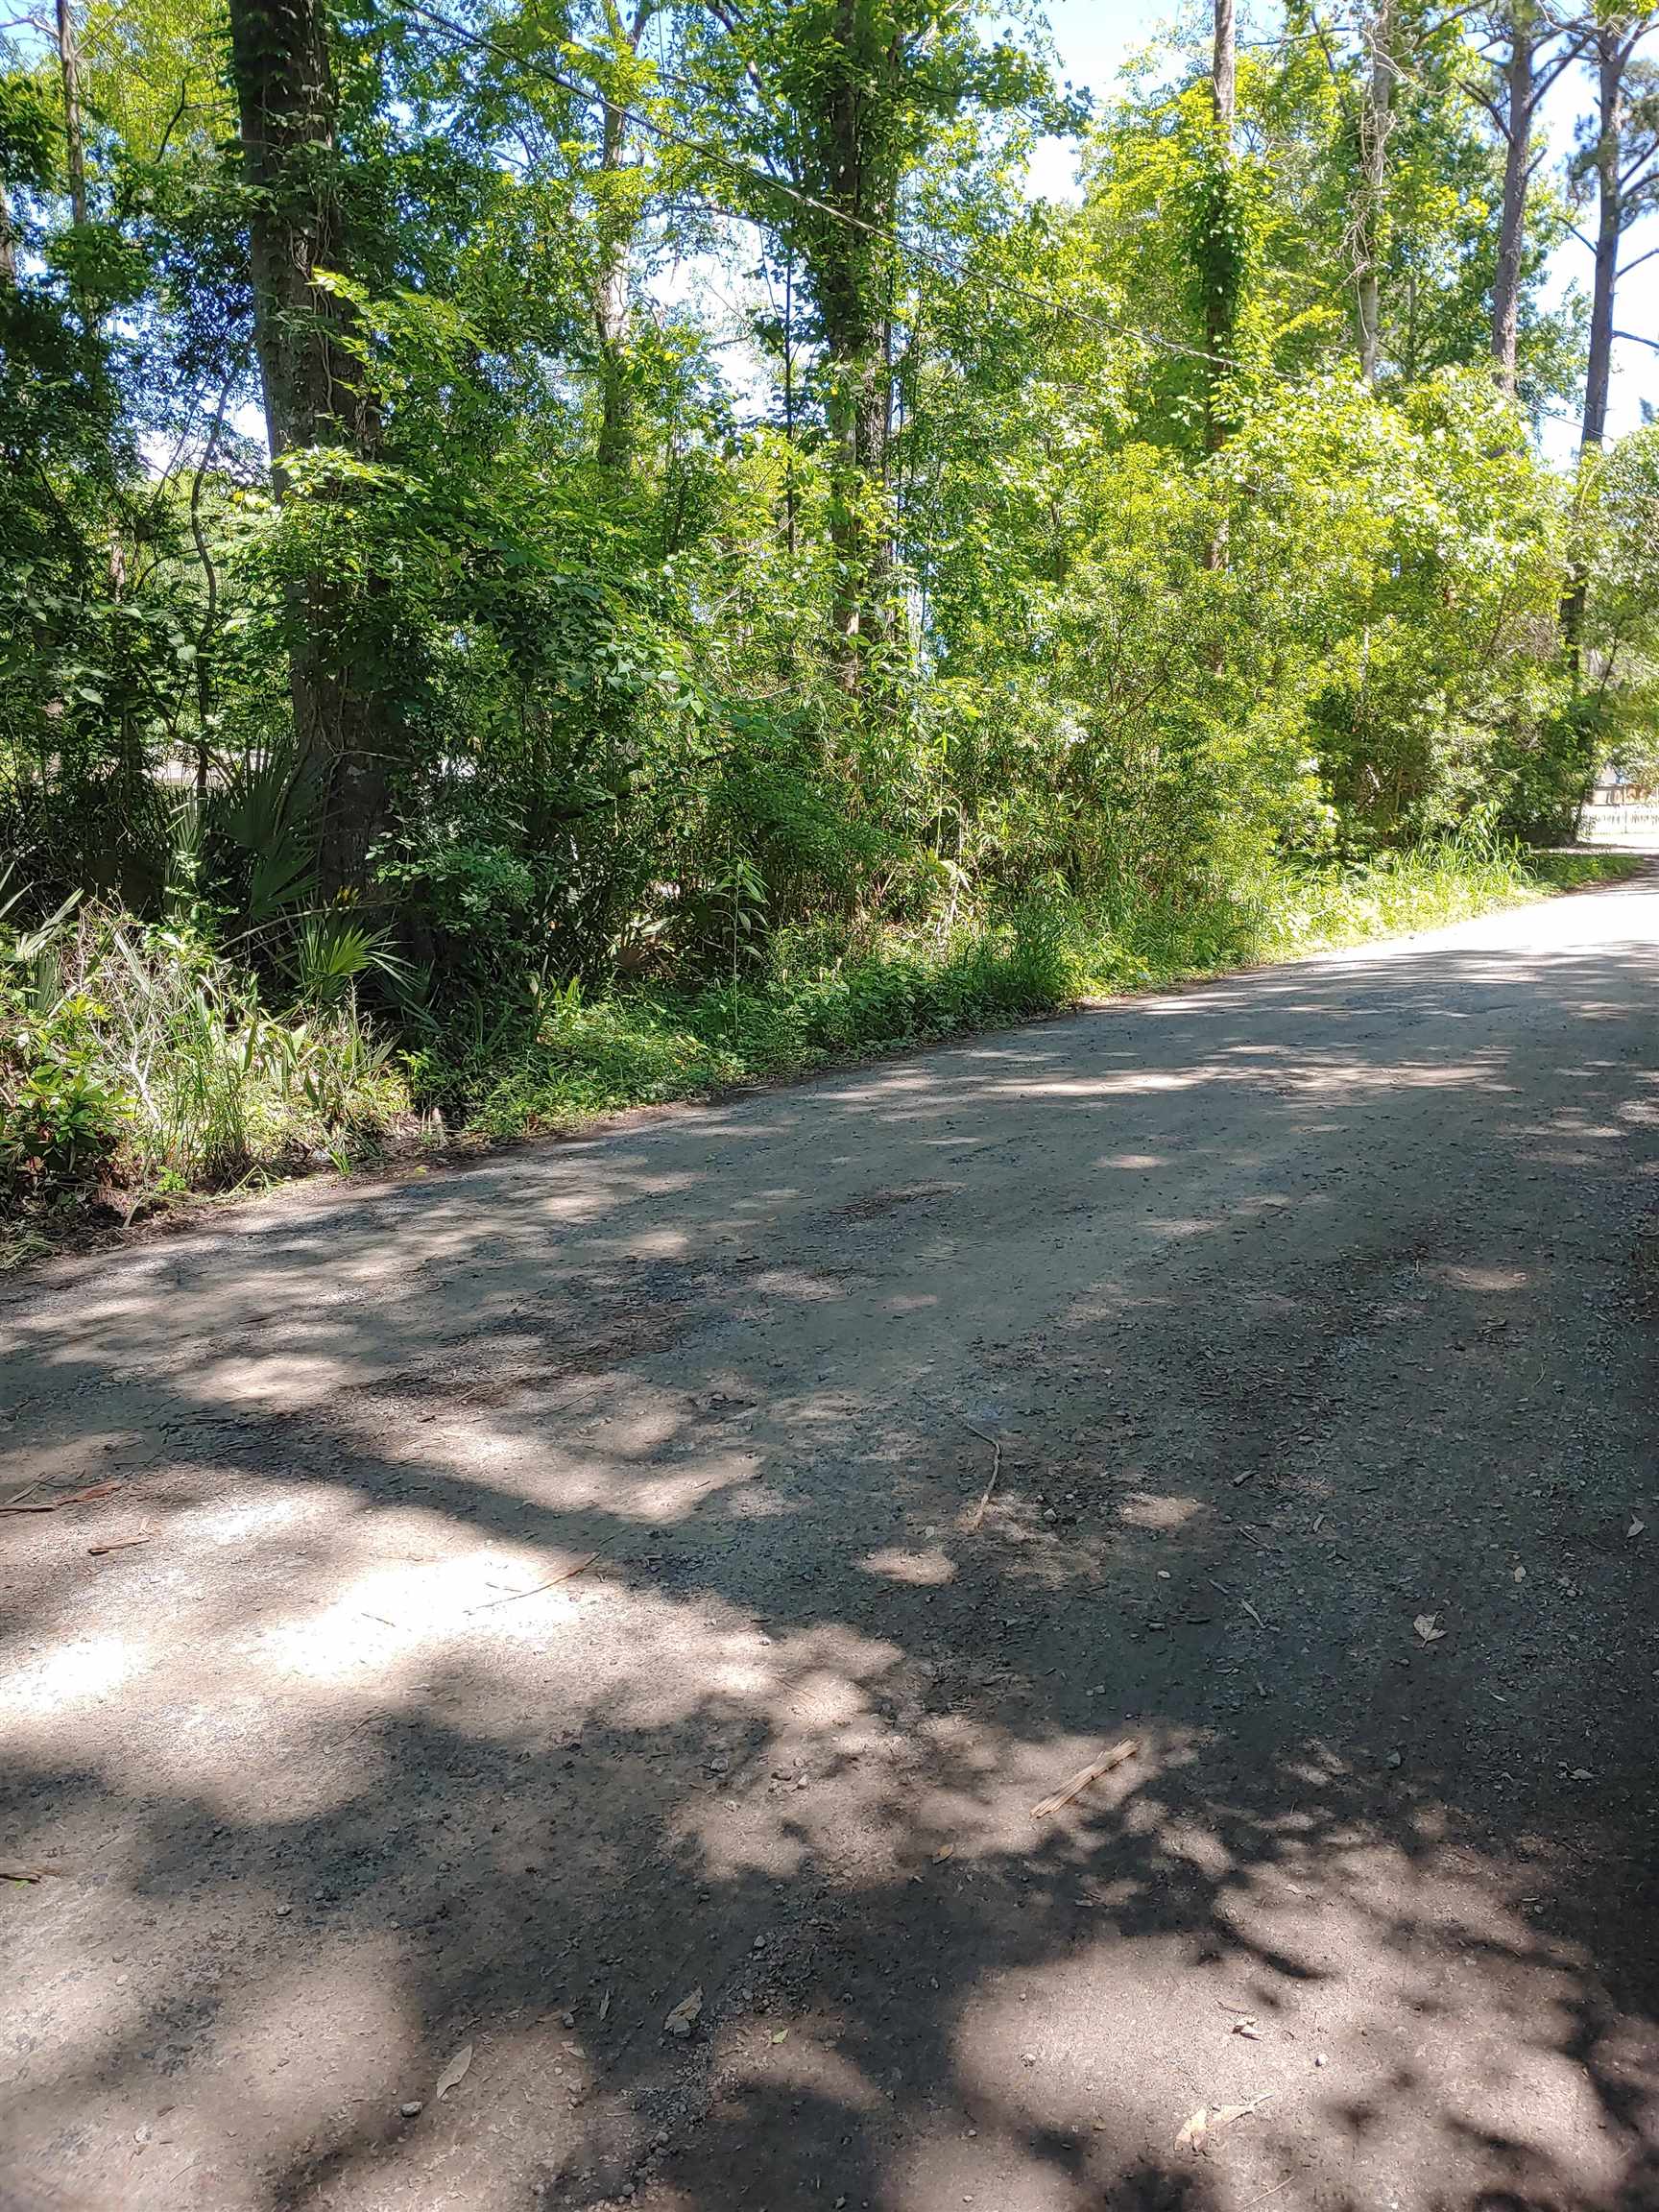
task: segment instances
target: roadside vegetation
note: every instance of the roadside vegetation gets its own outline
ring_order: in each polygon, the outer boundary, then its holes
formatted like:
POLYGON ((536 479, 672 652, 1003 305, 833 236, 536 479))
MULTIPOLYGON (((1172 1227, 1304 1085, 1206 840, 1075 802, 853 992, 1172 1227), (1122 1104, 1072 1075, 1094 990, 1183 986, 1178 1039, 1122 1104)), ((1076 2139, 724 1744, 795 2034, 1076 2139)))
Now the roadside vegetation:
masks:
POLYGON ((764 975, 686 993, 635 991, 585 1000, 573 987, 503 1062, 461 1063, 444 1073, 471 1129, 494 1137, 569 1129, 594 1115, 783 1076, 1059 1010, 1082 1000, 1164 985, 1465 918, 1569 884, 1620 876, 1633 864, 1616 856, 1541 855, 1432 848, 1348 871, 1277 872, 1254 886, 1178 903, 1142 896, 1030 905, 998 925, 959 923, 951 931, 910 936, 895 931, 827 965, 810 942, 781 941, 764 975))
POLYGON ((0 1166, 25 1225, 0 1251, 15 1262, 80 1218, 89 1199, 124 1220, 192 1190, 233 1191, 285 1175, 580 1127, 596 1117, 642 1104, 688 1099, 1060 1010, 1089 998, 1140 990, 1445 923, 1621 874, 1638 864, 1619 855, 1544 854, 1444 843, 1345 869, 1277 869, 1256 883, 1179 902, 1143 895, 1028 903, 999 922, 960 917, 947 928, 907 932, 886 926, 827 948, 820 932, 783 929, 737 977, 692 985, 556 986, 500 1019, 398 1049, 392 1027, 364 1014, 352 972, 310 980, 304 1003, 276 1016, 264 1008, 252 979, 190 928, 93 913, 12 938, 0 997, 12 1090, 0 1166))
POLYGON ((1569 837, 1597 767, 1653 757, 1659 636, 1659 426, 1605 440, 1619 252, 1586 299, 1548 301, 1549 254, 1592 204, 1617 249, 1659 194, 1659 112, 1639 13, 1544 29, 1527 12, 1400 10, 1234 47, 1230 8, 1148 49, 1104 105, 1063 84, 1040 24, 928 0, 747 0, 740 6, 465 0, 451 10, 297 0, 64 0, 52 36, 21 19, 0 47, 0 1207, 38 1235, 78 1216, 414 1146, 568 1127, 596 1113, 794 1072, 1118 992, 1445 920, 1552 887, 1569 868, 1527 854, 1569 837), (1532 159, 1530 89, 1559 60, 1598 125, 1560 172, 1532 159), (1030 197, 1028 157, 1044 138, 1076 147, 1077 202, 1030 197), (1565 473, 1542 458, 1542 421, 1580 409, 1581 464, 1565 473))

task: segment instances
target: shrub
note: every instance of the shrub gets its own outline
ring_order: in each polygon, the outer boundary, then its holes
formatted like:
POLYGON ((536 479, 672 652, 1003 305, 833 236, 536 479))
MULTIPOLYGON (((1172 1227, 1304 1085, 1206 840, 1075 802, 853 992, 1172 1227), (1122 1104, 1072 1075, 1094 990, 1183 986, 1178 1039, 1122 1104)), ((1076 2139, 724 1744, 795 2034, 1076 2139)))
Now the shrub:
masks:
POLYGON ((253 1171, 292 1166, 321 1155, 343 1165, 408 1108, 408 1091, 390 1041, 373 1033, 350 990, 303 1019, 279 1020, 262 1007, 256 980, 189 931, 145 926, 125 916, 92 912, 35 948, 29 961, 11 960, 4 1053, 0 1060, 0 1188, 10 1202, 77 1194, 105 1179, 136 1192, 187 1186, 223 1187, 253 1171))

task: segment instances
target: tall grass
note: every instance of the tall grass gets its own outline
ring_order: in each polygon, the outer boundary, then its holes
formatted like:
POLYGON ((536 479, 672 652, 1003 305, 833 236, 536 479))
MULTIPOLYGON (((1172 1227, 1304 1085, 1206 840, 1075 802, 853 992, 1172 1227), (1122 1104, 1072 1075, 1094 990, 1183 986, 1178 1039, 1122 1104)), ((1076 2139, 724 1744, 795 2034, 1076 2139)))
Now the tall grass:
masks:
POLYGON ((693 994, 637 987, 587 999, 573 987, 557 996, 529 1039, 515 1049, 433 1071, 473 1129, 492 1139, 571 1127, 595 1115, 787 1075, 1062 1008, 1093 997, 1155 988, 1224 971, 1450 923, 1574 883, 1626 872, 1629 864, 1575 855, 1563 861, 1451 842, 1339 870, 1275 867, 1241 891, 1167 895, 1129 880, 1090 900, 1052 901, 999 923, 959 919, 948 932, 893 935, 835 958, 818 937, 781 935, 759 974, 693 994))
POLYGON ((482 1007, 469 1042, 452 1032, 406 1059, 358 1010, 356 974, 331 953, 311 1009, 276 1017, 262 1004, 256 980, 192 933, 95 914, 30 937, 0 938, 0 1208, 32 1206, 99 1185, 121 1189, 131 1211, 152 1194, 227 1186, 371 1150, 410 1113, 414 1099, 442 1103, 452 1131, 488 1140, 573 1127, 606 1113, 803 1072, 1055 1010, 1092 997, 1139 990, 1458 919, 1632 865, 1612 855, 1544 860, 1452 844, 1339 870, 1275 868, 1238 891, 1163 892, 1127 880, 1090 900, 1051 900, 1004 918, 956 916, 946 928, 875 931, 840 945, 822 928, 781 933, 744 974, 698 990, 633 985, 588 998, 574 983, 529 1002, 482 1007))
MULTIPOLYGON (((63 1153, 59 1180, 68 1183, 98 1175, 132 1194, 228 1185, 256 1172, 291 1169, 321 1156, 345 1166, 353 1145, 409 1110, 408 1090, 390 1040, 373 1033, 350 992, 323 1012, 278 1019, 262 1007, 256 980, 186 931, 144 926, 123 917, 91 914, 12 960, 5 981, 8 1041, 0 1069, 0 1130, 20 1097, 92 1098, 84 1142, 63 1153)), ((26 1157, 13 1166, 12 1196, 39 1195, 40 1175, 29 1176, 26 1157)))

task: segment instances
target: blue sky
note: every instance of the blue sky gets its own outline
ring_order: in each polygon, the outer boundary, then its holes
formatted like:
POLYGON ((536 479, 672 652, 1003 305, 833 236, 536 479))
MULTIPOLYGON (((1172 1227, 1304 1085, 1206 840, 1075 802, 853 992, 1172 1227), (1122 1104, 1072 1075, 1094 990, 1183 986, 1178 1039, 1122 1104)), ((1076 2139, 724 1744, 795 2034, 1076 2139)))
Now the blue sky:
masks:
MULTIPOLYGON (((1046 12, 1064 75, 1100 96, 1111 94, 1126 55, 1148 40, 1174 12, 1122 0, 1048 0, 1046 12)), ((1626 343, 1616 347, 1609 431, 1616 436, 1639 423, 1642 398, 1659 406, 1659 353, 1626 343)), ((1659 338, 1659 257, 1633 273, 1620 288, 1618 326, 1659 338)), ((1588 108, 1592 89, 1586 72, 1573 69, 1558 84, 1550 104, 1549 125, 1557 156, 1571 147, 1575 116, 1588 108)), ((1031 177, 1035 190, 1057 197, 1073 189, 1072 156, 1057 141, 1040 147, 1031 177)), ((1591 271, 1589 251, 1571 241, 1559 252, 1551 277, 1558 293, 1574 282, 1588 294, 1591 271)), ((1553 421, 1545 424, 1544 445, 1553 460, 1567 461, 1576 447, 1572 424, 1553 421)), ((1240 37, 1272 30, 1278 15, 1270 7, 1260 7, 1240 15, 1240 37)), ((1639 243, 1626 243, 1629 256, 1659 241, 1659 223, 1649 218, 1639 243)), ((1652 41, 1659 56, 1659 35, 1652 41)))

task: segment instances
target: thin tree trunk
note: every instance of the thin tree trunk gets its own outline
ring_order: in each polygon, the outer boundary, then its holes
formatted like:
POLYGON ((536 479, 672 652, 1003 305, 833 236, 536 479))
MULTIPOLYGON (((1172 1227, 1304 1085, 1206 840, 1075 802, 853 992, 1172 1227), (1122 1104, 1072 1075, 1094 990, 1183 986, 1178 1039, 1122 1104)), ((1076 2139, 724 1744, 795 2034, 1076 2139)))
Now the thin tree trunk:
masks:
POLYGON ((1598 75, 1598 137, 1594 158, 1597 186, 1597 219, 1589 350, 1580 445, 1581 453, 1602 446, 1609 397, 1620 245, 1624 225, 1621 180, 1628 45, 1619 30, 1600 28, 1593 35, 1598 75))
POLYGON ((62 84, 65 135, 65 161, 72 218, 78 224, 85 222, 87 209, 79 51, 70 0, 56 0, 57 41, 62 84))
MULTIPOLYGON (((629 304, 627 225, 618 218, 617 209, 608 205, 602 211, 600 228, 601 260, 595 286, 594 309, 601 384, 601 416, 597 458, 602 468, 619 471, 627 468, 631 454, 634 429, 632 398, 627 373, 629 304)), ((608 100, 603 105, 600 169, 604 178, 619 176, 625 145, 625 117, 619 106, 608 100)))
MULTIPOLYGON (((1205 449, 1217 451, 1226 439, 1221 392, 1234 348, 1237 291, 1231 233, 1224 239, 1213 236, 1205 245, 1212 261, 1206 273, 1206 350, 1210 357, 1206 367, 1205 449)), ((1226 212, 1231 195, 1231 172, 1236 113, 1237 56, 1234 0, 1214 0, 1212 85, 1215 142, 1214 156, 1219 166, 1219 212, 1226 212)))
POLYGON ((204 485, 214 459, 223 427, 232 384, 244 365, 233 361, 221 387, 206 440, 193 475, 189 502, 191 532, 204 576, 205 603, 196 640, 195 671, 198 711, 195 783, 198 805, 204 805, 210 781, 212 722, 214 703, 214 662, 218 611, 218 572, 202 521, 201 506, 204 485))
POLYGON ((1370 30, 1371 67, 1361 117, 1361 204, 1358 234, 1357 287, 1361 373, 1368 383, 1375 384, 1382 360, 1381 296, 1382 229, 1386 180, 1386 147, 1391 125, 1396 67, 1394 54, 1394 0, 1379 0, 1370 30))
MULTIPOLYGON (((279 499, 289 491, 283 456, 320 445, 343 446, 361 458, 372 457, 379 440, 376 413, 361 388, 358 366, 338 340, 346 307, 314 280, 318 270, 340 266, 345 258, 342 216, 329 174, 337 149, 335 102, 324 0, 228 0, 245 176, 253 192, 250 228, 254 325, 275 485, 279 499)), ((324 809, 318 869, 325 895, 363 879, 369 848, 384 819, 388 791, 388 729, 372 675, 366 681, 344 590, 322 566, 290 590, 291 686, 299 749, 318 779, 324 809)))
MULTIPOLYGON (((1624 224, 1622 180, 1626 92, 1625 71, 1635 42, 1624 24, 1598 26, 1591 36, 1598 80, 1598 135, 1592 162, 1597 181, 1597 223, 1589 349, 1580 443, 1580 465, 1603 445, 1609 398, 1620 249, 1624 224)), ((1582 670, 1582 638, 1589 585, 1581 563, 1575 561, 1561 609, 1563 641, 1573 692, 1578 694, 1582 670)))
POLYGON ((1531 140, 1535 97, 1535 38, 1527 14, 1527 0, 1518 0, 1509 26, 1511 46, 1504 71, 1506 92, 1503 115, 1505 157, 1499 241, 1494 283, 1491 347, 1499 386, 1511 397, 1516 390, 1519 301, 1527 203, 1531 172, 1531 140))
MULTIPOLYGON (((627 370, 630 327, 629 253, 635 221, 633 211, 606 198, 601 204, 599 223, 600 261, 593 297, 601 388, 601 424, 596 457, 603 468, 622 472, 631 463, 635 440, 635 406, 627 370)), ((602 97, 600 177, 620 180, 625 163, 628 125, 624 102, 602 97)), ((657 0, 641 0, 626 25, 614 5, 607 8, 608 27, 613 43, 636 55, 657 0)))
POLYGON ((784 308, 782 331, 782 371, 785 449, 785 478, 784 493, 787 552, 793 561, 797 550, 797 502, 794 468, 795 456, 795 401, 793 369, 793 253, 786 260, 784 274, 784 308))
POLYGON ((10 203, 3 184, 0 180, 0 285, 14 285, 16 277, 16 235, 10 203))

